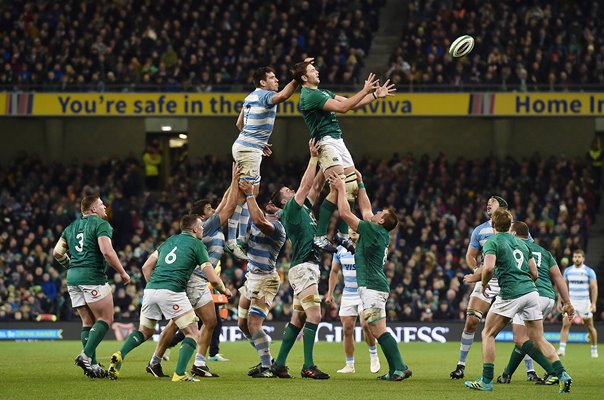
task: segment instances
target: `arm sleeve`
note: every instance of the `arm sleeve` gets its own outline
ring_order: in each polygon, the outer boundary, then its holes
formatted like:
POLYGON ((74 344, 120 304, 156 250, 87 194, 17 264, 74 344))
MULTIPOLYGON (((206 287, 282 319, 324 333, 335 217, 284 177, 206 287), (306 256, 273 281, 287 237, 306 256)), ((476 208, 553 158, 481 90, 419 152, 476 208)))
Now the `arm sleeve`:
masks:
POLYGON ((285 229, 284 228, 282 224, 278 221, 272 221, 272 224, 274 228, 274 231, 272 237, 273 240, 278 241, 282 239, 285 239, 286 235, 285 229))
POLYGON ((563 274, 563 278, 566 280, 568 280, 568 273, 569 267, 568 267, 564 269, 563 274))
POLYGON ((483 248, 482 253, 483 251, 483 255, 490 254, 496 255, 497 246, 494 240, 489 240, 484 244, 483 248))
POLYGON ((547 258, 547 264, 548 270, 554 267, 555 266, 557 266, 557 263, 551 252, 547 251, 545 254, 547 258))
POLYGON ((339 250, 335 253, 334 253, 332 261, 341 265, 340 254, 340 249, 337 249, 339 250))
POLYGON ((358 227, 358 231, 359 235, 363 233, 363 232, 367 232, 367 231, 369 228, 369 224, 367 221, 361 220, 360 219, 358 227))
POLYGON ((588 278, 590 282, 596 280, 596 275, 593 269, 589 268, 588 271, 588 278))
POLYGON ((480 249, 480 243, 478 239, 478 230, 476 227, 472 232, 469 247, 475 249, 480 249))
POLYGON ((112 238, 113 229, 109 224, 108 222, 103 220, 97 227, 97 237, 108 236, 106 237, 112 238))
POLYGON ((215 213, 214 215, 209 218, 203 223, 204 235, 204 236, 208 235, 212 233, 221 227, 219 214, 215 213))
POLYGON ((300 214, 302 206, 300 205, 292 198, 285 206, 283 210, 284 211, 281 218, 285 221, 295 225, 300 223, 300 214))
POLYGON ((276 93, 274 91, 264 90, 263 90, 259 96, 259 101, 263 106, 267 107, 271 107, 274 105, 273 102, 273 98, 276 93))

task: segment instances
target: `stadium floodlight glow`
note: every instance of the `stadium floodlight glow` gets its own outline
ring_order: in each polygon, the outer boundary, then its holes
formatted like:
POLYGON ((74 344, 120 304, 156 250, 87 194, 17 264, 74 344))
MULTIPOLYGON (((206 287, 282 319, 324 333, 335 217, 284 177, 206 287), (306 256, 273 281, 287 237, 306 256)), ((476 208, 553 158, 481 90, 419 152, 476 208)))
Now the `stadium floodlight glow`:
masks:
POLYGON ((187 134, 182 133, 178 135, 180 139, 186 140, 188 138, 187 134))
POLYGON ((161 126, 161 131, 165 132, 169 132, 172 131, 172 127, 168 125, 165 125, 161 126))

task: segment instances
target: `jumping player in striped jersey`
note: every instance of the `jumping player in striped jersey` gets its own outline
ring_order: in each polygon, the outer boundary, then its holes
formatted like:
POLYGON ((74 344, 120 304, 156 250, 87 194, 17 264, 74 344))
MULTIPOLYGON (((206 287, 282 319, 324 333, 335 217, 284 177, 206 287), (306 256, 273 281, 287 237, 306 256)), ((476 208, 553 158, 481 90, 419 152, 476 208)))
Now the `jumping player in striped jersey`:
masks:
POLYGON ((272 307, 273 301, 279 289, 280 283, 280 277, 275 268, 277 257, 286 240, 286 234, 285 229, 281 222, 273 215, 265 215, 258 205, 253 192, 254 188, 251 182, 246 180, 239 180, 239 187, 245 194, 252 221, 247 240, 247 253, 249 260, 247 267, 246 280, 244 287, 240 289, 241 293, 238 309, 238 326, 256 349, 260 358, 260 365, 249 371, 248 375, 255 378, 270 378, 274 376, 271 369, 270 337, 262 330, 262 325, 272 307))
MULTIPOLYGON (((487 203, 486 213, 489 218, 489 220, 478 226, 473 230, 470 243, 466 255, 466 259, 468 266, 475 270, 474 274, 467 275, 464 279, 465 284, 477 282, 471 295, 466 314, 466 319, 464 328, 461 339, 459 358, 455 370, 450 373, 450 379, 462 379, 464 375, 466 359, 474 340, 475 331, 484 314, 489 310, 492 301, 499 294, 499 286, 497 278, 493 277, 489 283, 489 288, 486 292, 486 297, 483 293, 481 281, 481 270, 479 266, 480 253, 484 244, 494 233, 492 223, 492 215, 499 208, 503 208, 507 209, 508 204, 501 196, 492 196, 487 203)), ((525 359, 527 374, 527 380, 534 381, 540 380, 534 369, 532 360, 528 355, 525 359)))
MULTIPOLYGON (((277 112, 277 105, 289 99, 298 87, 297 80, 292 80, 282 90, 278 92, 279 82, 272 67, 261 67, 255 71, 253 78, 256 89, 246 97, 236 123, 240 133, 232 147, 233 158, 241 169, 241 179, 250 180, 254 185, 254 194, 258 195, 260 180, 260 167, 263 155, 268 156, 272 153, 269 142, 272 133, 277 112)), ((247 261, 247 256, 241 247, 237 243, 237 229, 239 225, 239 237, 245 237, 249 221, 249 212, 245 200, 241 197, 233 215, 228 221, 227 244, 227 250, 231 251, 235 257, 247 261)), ((313 58, 306 58, 305 62, 312 63, 313 58)))
MULTIPOLYGON (((584 264, 585 256, 583 250, 578 249, 573 252, 573 265, 564 270, 563 276, 568 284, 570 300, 577 314, 581 316, 582 322, 587 328, 591 342, 591 356, 598 359, 597 340, 597 331, 594 326, 593 321, 593 314, 596 310, 596 306, 598 294, 598 288, 596 275, 593 269, 584 264)), ((563 318, 563 325, 560 336, 560 343, 558 353, 561 356, 565 356, 566 345, 569 333, 571 323, 567 318, 563 318)), ((558 301, 558 309, 561 310, 562 305, 560 299, 558 301)))
MULTIPOLYGON (((341 270, 344 280, 344 284, 339 313, 344 332, 344 337, 343 341, 346 358, 346 366, 336 372, 341 373, 355 373, 354 346, 354 329, 358 315, 362 315, 362 302, 358 292, 358 287, 356 275, 356 268, 353 254, 342 246, 338 246, 337 252, 333 255, 332 266, 330 273, 328 291, 325 298, 326 303, 330 304, 334 304, 333 294, 341 270)), ((369 348, 370 358, 370 372, 377 373, 380 369, 380 361, 377 353, 376 340, 369 330, 365 320, 361 317, 361 323, 365 340, 369 348)), ((359 238, 358 233, 349 228, 349 236, 354 246, 359 238)))

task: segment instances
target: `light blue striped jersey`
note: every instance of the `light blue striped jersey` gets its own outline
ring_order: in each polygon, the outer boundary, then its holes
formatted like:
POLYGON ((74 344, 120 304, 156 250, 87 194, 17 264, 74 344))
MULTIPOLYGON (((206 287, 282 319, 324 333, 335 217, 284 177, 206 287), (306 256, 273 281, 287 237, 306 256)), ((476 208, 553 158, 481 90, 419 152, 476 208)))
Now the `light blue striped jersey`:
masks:
POLYGON ((276 114, 276 107, 273 103, 273 97, 276 92, 257 88, 246 97, 243 104, 243 114, 244 126, 235 143, 261 151, 268 142, 273 130, 276 114))
POLYGON ((490 237, 494 235, 494 231, 491 220, 489 220, 481 224, 475 228, 472 232, 469 247, 476 249, 482 250, 483 245, 490 237))
POLYGON ((584 264, 579 267, 572 266, 568 267, 564 270, 563 277, 568 283, 570 300, 590 300, 590 283, 592 280, 596 281, 596 275, 593 269, 584 264))
MULTIPOLYGON (((203 233, 202 240, 206 247, 209 255, 209 260, 213 267, 216 267, 224 252, 225 237, 221 226, 218 212, 203 222, 203 233)), ((199 266, 193 271, 192 280, 197 280, 194 278, 199 277, 207 280, 207 278, 202 271, 202 266, 199 266)))
POLYGON ((286 235, 284 226, 278 221, 271 221, 274 231, 272 236, 265 235, 255 224, 251 224, 247 242, 248 268, 248 272, 259 274, 268 274, 274 271, 278 255, 286 240, 286 235))
POLYGON ((333 257, 333 261, 340 264, 341 269, 344 280, 344 286, 342 298, 348 300, 358 298, 358 287, 356 275, 356 269, 354 255, 347 250, 343 246, 338 246, 337 251, 333 257))

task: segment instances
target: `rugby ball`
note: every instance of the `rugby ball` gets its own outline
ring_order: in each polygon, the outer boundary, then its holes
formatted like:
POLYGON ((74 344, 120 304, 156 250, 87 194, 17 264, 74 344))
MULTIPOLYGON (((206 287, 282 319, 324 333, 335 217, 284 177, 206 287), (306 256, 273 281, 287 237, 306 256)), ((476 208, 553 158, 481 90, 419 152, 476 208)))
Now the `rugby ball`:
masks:
POLYGON ((457 58, 463 57, 471 52, 474 46, 475 42, 474 38, 468 35, 463 35, 454 40, 449 49, 449 53, 452 57, 457 58))

